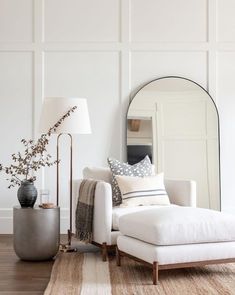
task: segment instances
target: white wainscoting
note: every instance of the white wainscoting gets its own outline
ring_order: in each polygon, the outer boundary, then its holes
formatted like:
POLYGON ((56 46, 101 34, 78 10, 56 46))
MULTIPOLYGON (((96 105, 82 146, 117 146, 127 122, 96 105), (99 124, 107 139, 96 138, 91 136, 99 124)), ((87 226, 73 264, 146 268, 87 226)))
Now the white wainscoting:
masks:
MULTIPOLYGON (((107 155, 125 160, 125 118, 127 106, 131 95, 145 82, 162 76, 177 75, 189 78, 204 86, 211 94, 218 105, 221 119, 222 181, 222 210, 235 211, 235 121, 234 117, 235 105, 235 20, 233 14, 235 4, 233 0, 114 0, 0 0, 0 132, 1 136, 0 153, 0 162, 8 163, 10 154, 20 149, 19 140, 24 137, 38 136, 37 129, 43 96, 78 96, 87 98, 90 112, 93 131, 92 135, 74 137, 74 179, 80 178, 82 167, 89 165, 106 165, 107 155)), ((6 190, 6 182, 0 177, 0 233, 12 232, 12 206, 17 203, 15 190, 6 190)), ((68 161, 63 162, 61 184, 61 205, 63 213, 63 229, 66 229, 68 201, 68 180, 66 176, 68 161)), ((44 172, 44 182, 40 173, 37 183, 38 190, 45 182, 45 187, 50 188, 53 200, 55 195, 55 168, 44 172)), ((55 138, 50 144, 50 152, 55 153, 55 138)), ((62 155, 66 155, 66 144, 62 144, 62 155)))

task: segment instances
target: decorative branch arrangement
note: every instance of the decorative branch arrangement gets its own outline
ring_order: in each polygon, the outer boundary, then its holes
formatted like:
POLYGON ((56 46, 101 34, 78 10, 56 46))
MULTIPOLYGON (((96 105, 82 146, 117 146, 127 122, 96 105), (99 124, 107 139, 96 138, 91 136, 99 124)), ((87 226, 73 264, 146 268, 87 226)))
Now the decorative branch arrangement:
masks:
POLYGON ((56 131, 58 127, 62 124, 65 119, 67 118, 76 110, 77 106, 74 106, 64 115, 50 128, 46 134, 42 134, 40 138, 36 141, 23 139, 21 141, 25 148, 24 152, 15 153, 11 155, 13 162, 10 166, 4 166, 0 163, 0 171, 4 171, 8 176, 7 180, 11 183, 8 188, 14 187, 18 185, 20 186, 22 181, 27 180, 33 183, 36 179, 36 176, 33 175, 33 172, 37 172, 41 168, 46 166, 49 167, 57 163, 57 160, 51 161, 52 156, 47 153, 47 145, 49 144, 49 140, 53 131, 56 131))

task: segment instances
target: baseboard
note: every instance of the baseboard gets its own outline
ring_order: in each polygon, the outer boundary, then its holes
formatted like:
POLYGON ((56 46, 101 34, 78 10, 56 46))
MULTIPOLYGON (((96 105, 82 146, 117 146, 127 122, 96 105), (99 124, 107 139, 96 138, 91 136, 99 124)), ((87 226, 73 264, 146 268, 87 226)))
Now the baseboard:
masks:
MULTIPOLYGON (((0 234, 12 234, 13 232, 13 209, 9 208, 3 208, 1 209, 0 210, 0 234)), ((60 230, 62 234, 66 234, 67 232, 69 221, 69 213, 68 215, 69 210, 67 209, 61 209, 61 213, 60 226, 61 230, 60 230)))
POLYGON ((13 228, 13 221, 12 214, 13 210, 9 208, 3 208, 1 209, 0 210, 0 234, 12 234, 13 228))

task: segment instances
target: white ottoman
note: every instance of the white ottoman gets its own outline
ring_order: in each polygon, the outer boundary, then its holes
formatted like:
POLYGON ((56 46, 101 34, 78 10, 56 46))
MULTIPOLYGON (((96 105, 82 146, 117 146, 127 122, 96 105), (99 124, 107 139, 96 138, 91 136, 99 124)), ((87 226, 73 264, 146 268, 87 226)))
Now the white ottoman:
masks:
POLYGON ((153 267, 153 283, 157 285, 158 277, 158 270, 163 269, 178 268, 219 263, 235 262, 235 216, 211 210, 205 209, 175 206, 170 207, 154 208, 150 210, 123 215, 119 221, 119 226, 122 236, 118 237, 117 244, 117 264, 120 265, 121 256, 128 256, 142 262, 145 262, 153 267))

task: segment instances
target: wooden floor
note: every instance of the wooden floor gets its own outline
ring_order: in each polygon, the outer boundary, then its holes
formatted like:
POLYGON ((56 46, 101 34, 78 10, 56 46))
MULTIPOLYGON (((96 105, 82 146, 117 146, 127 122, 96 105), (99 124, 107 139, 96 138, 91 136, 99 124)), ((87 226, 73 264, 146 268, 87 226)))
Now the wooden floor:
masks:
POLYGON ((18 259, 14 252, 12 243, 13 239, 11 235, 0 235, 0 294, 3 295, 17 295, 15 294, 36 295, 43 294, 46 287, 49 281, 52 267, 53 265, 53 261, 41 262, 25 262, 18 259))
MULTIPOLYGON (((16 255, 13 248, 13 235, 0 235, 0 295, 36 295, 43 294, 46 288, 49 281, 52 268, 54 262, 53 260, 44 262, 31 262, 21 261, 16 255)), ((94 245, 81 243, 73 239, 72 243, 78 250, 80 252, 96 252, 101 250, 94 245)), ((67 243, 67 235, 61 235, 59 240, 63 243, 67 243)))

